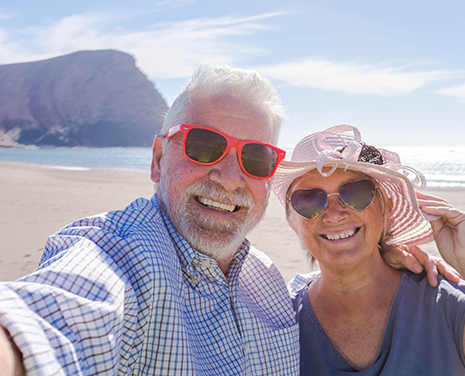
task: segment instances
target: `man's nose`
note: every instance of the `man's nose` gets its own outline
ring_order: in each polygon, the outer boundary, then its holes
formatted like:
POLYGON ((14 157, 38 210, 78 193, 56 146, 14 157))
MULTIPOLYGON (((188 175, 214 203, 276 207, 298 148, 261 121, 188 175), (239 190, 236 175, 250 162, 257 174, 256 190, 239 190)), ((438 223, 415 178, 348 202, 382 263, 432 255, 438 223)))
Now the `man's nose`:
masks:
POLYGON ((224 158, 219 162, 213 165, 209 177, 213 181, 222 185, 226 191, 232 191, 238 188, 243 188, 246 183, 245 178, 245 174, 242 170, 238 160, 237 153, 237 149, 232 148, 224 158))

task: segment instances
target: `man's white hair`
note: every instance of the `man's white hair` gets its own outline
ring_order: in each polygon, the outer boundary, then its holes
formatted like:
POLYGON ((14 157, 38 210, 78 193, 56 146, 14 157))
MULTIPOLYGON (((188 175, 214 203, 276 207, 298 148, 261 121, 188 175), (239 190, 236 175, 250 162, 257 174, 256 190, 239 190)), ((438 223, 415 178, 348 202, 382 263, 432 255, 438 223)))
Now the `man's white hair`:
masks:
POLYGON ((236 68, 225 65, 209 65, 207 66, 202 66, 195 71, 191 79, 179 94, 173 103, 166 116, 163 126, 161 130, 161 134, 165 134, 167 130, 173 126, 186 122, 189 117, 190 106, 195 99, 206 98, 224 95, 228 95, 247 102, 266 112, 272 120, 271 131, 274 142, 277 142, 280 130, 285 117, 285 113, 279 96, 276 89, 269 80, 255 71, 236 68))

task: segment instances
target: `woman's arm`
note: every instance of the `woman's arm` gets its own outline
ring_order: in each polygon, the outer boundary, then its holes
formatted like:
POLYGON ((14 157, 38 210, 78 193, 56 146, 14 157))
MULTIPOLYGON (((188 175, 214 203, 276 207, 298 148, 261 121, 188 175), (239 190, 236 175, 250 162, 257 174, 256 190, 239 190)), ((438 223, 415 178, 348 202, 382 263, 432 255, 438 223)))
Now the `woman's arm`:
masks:
POLYGON ((465 213, 453 207, 441 198, 417 192, 418 203, 422 211, 431 215, 439 216, 440 218, 430 222, 432 227, 434 236, 438 249, 445 261, 455 268, 462 276, 465 276, 465 213))

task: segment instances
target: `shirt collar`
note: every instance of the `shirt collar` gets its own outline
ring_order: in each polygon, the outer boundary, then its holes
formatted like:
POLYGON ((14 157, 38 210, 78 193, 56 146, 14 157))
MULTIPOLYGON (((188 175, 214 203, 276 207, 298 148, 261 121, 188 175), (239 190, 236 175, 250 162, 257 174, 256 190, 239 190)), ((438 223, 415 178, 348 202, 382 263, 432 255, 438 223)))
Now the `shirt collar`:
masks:
MULTIPOLYGON (((181 265, 185 268, 192 266, 196 269, 208 267, 216 263, 212 258, 199 252, 190 246, 188 243, 177 231, 166 215, 159 202, 155 194, 154 194, 151 200, 154 205, 161 215, 170 235, 172 238, 176 248, 181 265)), ((230 265, 230 269, 228 272, 228 279, 231 279, 229 274, 234 271, 234 276, 237 276, 240 269, 247 258, 250 250, 250 242, 246 239, 244 239, 230 265)), ((218 265, 217 268, 219 270, 218 265)))

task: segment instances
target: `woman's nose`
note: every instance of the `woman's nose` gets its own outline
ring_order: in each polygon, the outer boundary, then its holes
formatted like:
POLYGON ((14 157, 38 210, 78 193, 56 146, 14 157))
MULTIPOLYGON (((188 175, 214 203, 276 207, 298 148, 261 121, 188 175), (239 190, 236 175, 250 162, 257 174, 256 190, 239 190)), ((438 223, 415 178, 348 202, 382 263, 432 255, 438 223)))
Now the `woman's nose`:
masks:
POLYGON ((346 219, 349 214, 347 210, 347 206, 341 199, 338 193, 334 193, 328 195, 326 207, 322 213, 322 219, 327 222, 334 223, 338 223, 346 219))

